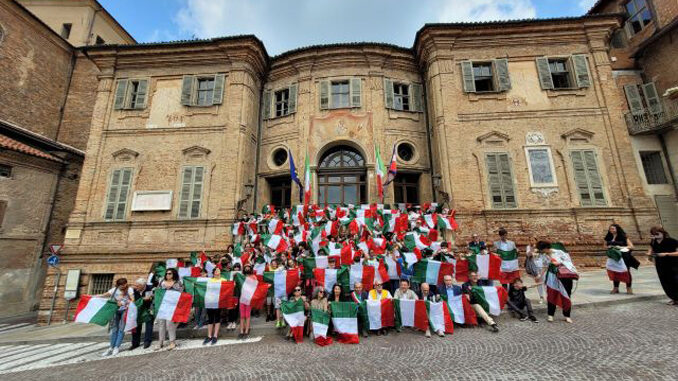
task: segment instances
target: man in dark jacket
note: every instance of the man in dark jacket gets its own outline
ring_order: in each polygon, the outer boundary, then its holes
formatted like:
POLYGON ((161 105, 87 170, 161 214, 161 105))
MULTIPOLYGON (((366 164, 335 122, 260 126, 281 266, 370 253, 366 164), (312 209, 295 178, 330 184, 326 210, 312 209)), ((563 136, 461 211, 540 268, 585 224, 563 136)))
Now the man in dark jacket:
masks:
POLYGON ((153 336, 153 327, 154 317, 152 314, 152 296, 153 284, 146 284, 146 280, 142 278, 138 278, 133 286, 134 296, 135 300, 143 300, 140 307, 137 303, 138 308, 137 327, 132 334, 132 344, 129 350, 133 350, 140 346, 142 326, 144 326, 145 333, 144 338, 144 349, 149 348, 151 344, 153 336))

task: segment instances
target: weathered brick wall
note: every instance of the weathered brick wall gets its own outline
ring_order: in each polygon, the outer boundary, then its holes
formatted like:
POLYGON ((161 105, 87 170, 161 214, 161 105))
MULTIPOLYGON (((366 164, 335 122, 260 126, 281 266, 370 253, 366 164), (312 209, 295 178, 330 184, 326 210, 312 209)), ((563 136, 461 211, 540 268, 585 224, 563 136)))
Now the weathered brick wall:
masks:
POLYGON ((3 36, 0 42, 0 98, 0 118, 8 121, 52 139, 56 139, 60 116, 60 111, 66 95, 72 56, 72 48, 66 42, 29 16, 12 1, 1 1, 0 6, 0 26, 3 36))
POLYGON ((675 58, 678 57, 678 29, 675 29, 663 36, 646 49, 639 61, 639 65, 643 68, 643 72, 646 82, 654 81, 656 85, 659 95, 661 95, 669 88, 678 86, 678 60, 675 58))
POLYGON ((97 77, 99 71, 94 63, 81 53, 77 53, 77 57, 74 67, 63 114, 63 118, 59 132, 58 141, 67 144, 84 151, 88 140, 96 94, 97 84, 97 77))
POLYGON ((659 23, 659 28, 663 28, 675 20, 678 16, 678 2, 674 0, 652 0, 654 4, 655 9, 659 23))

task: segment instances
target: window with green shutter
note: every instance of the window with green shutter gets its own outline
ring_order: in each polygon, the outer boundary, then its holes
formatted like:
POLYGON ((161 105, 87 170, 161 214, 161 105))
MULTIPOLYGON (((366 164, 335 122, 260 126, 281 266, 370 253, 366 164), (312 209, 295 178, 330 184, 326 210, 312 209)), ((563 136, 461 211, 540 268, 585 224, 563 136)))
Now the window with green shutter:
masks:
POLYGON ((583 88, 587 88, 591 86, 591 79, 588 67, 588 60, 586 55, 577 54, 566 57, 540 57, 536 58, 536 65, 541 87, 543 90, 565 90, 583 88))
POLYGON ((507 59, 495 59, 486 61, 465 61, 461 62, 461 68, 464 92, 471 93, 503 92, 511 89, 511 82, 509 72, 507 59))
POLYGON ((106 200, 106 206, 104 218, 106 220, 124 220, 125 216, 128 197, 132 179, 132 168, 123 168, 113 170, 109 184, 108 194, 106 200))
POLYGON ((510 160, 508 153, 486 153, 486 162, 488 174, 488 186, 490 194, 492 208, 502 209, 511 208, 516 208, 517 206, 510 160))
POLYGON ((204 179, 204 168, 200 166, 192 166, 188 167, 184 167, 182 173, 181 189, 179 199, 179 207, 178 218, 199 218, 200 214, 201 202, 204 179))
POLYGON ((580 197, 580 202, 581 206, 607 206, 601 176, 599 172, 595 151, 591 150, 575 150, 570 152, 573 167, 573 171, 575 184, 580 197))
POLYGON ((123 80, 118 80, 116 89, 114 109, 119 110, 123 110, 145 109, 147 103, 148 83, 148 79, 121 79, 123 80))
POLYGON ((202 107, 223 104, 225 84, 225 74, 216 74, 207 76, 203 75, 199 76, 188 75, 183 77, 182 83, 181 104, 187 106, 202 106, 202 107))

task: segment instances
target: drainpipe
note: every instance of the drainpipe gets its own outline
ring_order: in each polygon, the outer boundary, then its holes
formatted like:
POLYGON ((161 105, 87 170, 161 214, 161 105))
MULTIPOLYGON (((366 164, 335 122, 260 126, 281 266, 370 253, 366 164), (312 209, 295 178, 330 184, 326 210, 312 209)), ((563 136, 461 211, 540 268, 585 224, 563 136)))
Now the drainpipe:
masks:
POLYGON ((258 118, 257 135, 257 141, 255 153, 255 168, 253 193, 253 197, 252 212, 256 209, 258 198, 258 181, 259 167, 261 144, 261 132, 263 124, 263 117, 262 112, 263 108, 263 97, 264 89, 266 82, 266 72, 262 79, 262 83, 260 87, 259 112, 258 118))
POLYGON ((435 181, 434 176, 435 174, 433 158, 431 136, 431 122, 430 120, 431 116, 428 109, 428 97, 427 82, 425 78, 425 73, 420 73, 422 78, 423 96, 424 109, 426 114, 426 120, 427 142, 428 152, 430 171, 431 188, 433 195, 433 202, 437 202, 437 190, 435 186, 435 181))
POLYGON ((670 178, 672 182, 674 190, 674 199, 678 200, 678 184, 676 183, 676 179, 674 175, 674 169, 670 159, 664 136, 665 135, 661 133, 657 134, 662 150, 663 154, 666 159, 667 164, 670 178))
POLYGON ((65 111, 65 107, 67 102, 68 95, 70 91, 70 87, 72 83, 72 78, 77 58, 75 50, 71 51, 71 64, 68 70, 68 76, 67 85, 65 89, 63 100, 61 106, 59 110, 59 120, 54 140, 58 142, 59 140, 59 136, 62 124, 65 111))

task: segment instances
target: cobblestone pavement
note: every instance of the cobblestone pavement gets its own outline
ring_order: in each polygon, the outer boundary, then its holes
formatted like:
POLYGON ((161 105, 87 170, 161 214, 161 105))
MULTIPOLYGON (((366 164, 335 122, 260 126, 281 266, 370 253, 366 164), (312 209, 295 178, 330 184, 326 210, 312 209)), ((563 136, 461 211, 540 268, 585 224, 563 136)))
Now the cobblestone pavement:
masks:
MULTIPOLYGON (((377 379, 381 380, 402 379, 500 379, 619 380, 652 379, 675 380, 678 373, 678 332, 675 328, 678 321, 678 309, 656 300, 572 311, 575 324, 570 325, 556 318, 556 322, 535 324, 517 321, 505 313, 499 320, 501 330, 497 335, 483 328, 458 328, 453 336, 426 338, 421 333, 405 332, 384 337, 371 337, 356 345, 336 344, 322 348, 308 341, 298 345, 286 342, 277 336, 265 337, 258 342, 207 348, 198 346, 170 352, 162 352, 1 374, 0 379, 24 380, 164 380, 285 380, 316 379, 320 380, 377 379)), ((3 359, 18 359, 27 357, 0 351, 0 368, 9 366, 3 359)))

